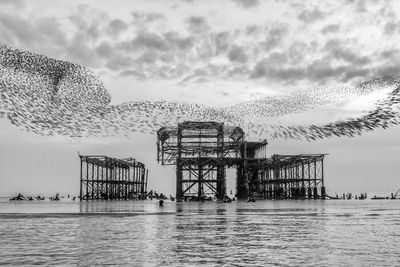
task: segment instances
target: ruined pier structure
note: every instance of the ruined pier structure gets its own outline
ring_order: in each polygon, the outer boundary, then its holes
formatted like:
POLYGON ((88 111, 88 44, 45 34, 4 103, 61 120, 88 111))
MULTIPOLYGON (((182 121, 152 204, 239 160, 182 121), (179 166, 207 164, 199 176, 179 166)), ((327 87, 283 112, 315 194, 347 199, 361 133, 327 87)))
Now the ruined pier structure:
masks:
POLYGON ((300 155, 277 155, 267 158, 266 153, 267 141, 257 142, 245 141, 243 129, 233 126, 226 126, 222 123, 214 122, 184 122, 175 127, 162 127, 157 132, 157 161, 163 165, 176 165, 176 197, 178 201, 188 197, 201 199, 207 196, 215 196, 221 200, 226 194, 226 168, 236 167, 236 191, 238 199, 246 199, 250 197, 256 197, 268 199, 280 199, 325 198, 324 176, 323 165, 324 154, 300 155))
POLYGON ((132 158, 122 159, 113 158, 101 155, 99 156, 86 156, 80 155, 80 200, 98 200, 102 199, 107 200, 117 200, 142 199, 146 197, 147 193, 147 189, 148 171, 143 163, 139 162, 132 158))

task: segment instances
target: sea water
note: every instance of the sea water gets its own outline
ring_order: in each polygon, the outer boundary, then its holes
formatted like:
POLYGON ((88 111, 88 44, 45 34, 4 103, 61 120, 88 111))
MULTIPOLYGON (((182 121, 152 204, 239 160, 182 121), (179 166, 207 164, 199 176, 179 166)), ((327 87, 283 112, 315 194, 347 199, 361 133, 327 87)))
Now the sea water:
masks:
POLYGON ((48 265, 81 265, 160 266, 376 266, 400 266, 400 200, 310 200, 239 202, 226 203, 214 202, 186 202, 180 203, 165 201, 163 207, 158 206, 158 200, 148 201, 85 201, 81 202, 63 201, 58 202, 38 201, 0 202, 0 265, 13 265, 18 266, 39 264, 48 265))

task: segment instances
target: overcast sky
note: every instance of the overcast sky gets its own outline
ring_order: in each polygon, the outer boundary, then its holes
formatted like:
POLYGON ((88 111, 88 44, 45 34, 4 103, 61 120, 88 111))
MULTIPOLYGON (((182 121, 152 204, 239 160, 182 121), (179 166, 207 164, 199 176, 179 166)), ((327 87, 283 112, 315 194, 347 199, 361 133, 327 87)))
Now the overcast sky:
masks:
MULTIPOLYGON (((129 100, 162 99, 205 103, 217 106, 223 106, 266 96, 277 95, 307 88, 313 88, 332 83, 347 86, 389 75, 399 75, 400 57, 400 1, 323 1, 273 1, 243 0, 199 1, 132 1, 118 0, 108 1, 0 0, 0 42, 18 48, 84 65, 94 70, 101 78, 112 95, 112 104, 129 100)), ((118 157, 133 156, 150 167, 150 187, 173 195, 175 178, 173 168, 157 166, 154 135, 137 134, 131 139, 108 138, 104 139, 73 141, 60 137, 40 137, 16 129, 5 120, 0 120, 0 195, 10 195, 18 192, 35 193, 66 192, 77 193, 79 188, 78 151, 84 154, 98 153, 118 157)), ((385 131, 376 131, 357 138, 338 138, 310 143, 275 141, 270 143, 270 153, 329 153, 326 163, 326 176, 329 193, 350 191, 388 193, 400 187, 398 180, 400 155, 399 126, 385 131)))

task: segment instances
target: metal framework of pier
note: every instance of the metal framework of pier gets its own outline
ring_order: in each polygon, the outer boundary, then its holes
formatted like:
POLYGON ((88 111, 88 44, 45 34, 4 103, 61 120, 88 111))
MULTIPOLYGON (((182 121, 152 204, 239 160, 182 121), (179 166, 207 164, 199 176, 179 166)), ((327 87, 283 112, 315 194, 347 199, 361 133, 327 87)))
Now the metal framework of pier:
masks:
POLYGON ((177 127, 162 127, 157 132, 157 161, 163 165, 176 165, 176 197, 178 201, 188 198, 202 199, 208 196, 214 196, 221 200, 226 194, 226 168, 236 167, 236 194, 239 199, 246 199, 250 196, 254 197, 278 199, 315 198, 325 198, 323 167, 324 154, 310 155, 274 155, 270 158, 266 158, 266 151, 267 141, 257 142, 251 142, 245 141, 243 129, 235 126, 226 126, 222 123, 216 122, 180 122, 177 127))
POLYGON ((311 198, 316 199, 325 197, 324 175, 324 154, 314 154, 304 155, 274 155, 268 159, 262 160, 255 159, 249 160, 249 165, 248 169, 249 175, 249 190, 254 197, 270 199, 298 199, 311 198))
POLYGON ((143 163, 139 162, 132 158, 120 159, 113 158, 101 155, 97 156, 88 156, 80 155, 80 200, 117 200, 140 199, 146 198, 147 190, 148 171, 143 163))

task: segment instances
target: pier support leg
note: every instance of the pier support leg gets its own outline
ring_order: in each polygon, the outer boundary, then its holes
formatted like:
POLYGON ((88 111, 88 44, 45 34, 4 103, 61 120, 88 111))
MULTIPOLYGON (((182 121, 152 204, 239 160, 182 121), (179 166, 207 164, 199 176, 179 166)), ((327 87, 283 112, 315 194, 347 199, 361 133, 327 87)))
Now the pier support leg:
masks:
POLYGON ((237 171, 237 198, 240 200, 247 200, 249 195, 248 183, 245 175, 244 168, 243 166, 238 166, 237 171))
POLYGON ((183 197, 183 190, 182 185, 183 187, 182 176, 182 167, 178 162, 176 169, 176 179, 177 177, 176 184, 176 200, 177 202, 181 202, 183 197))

